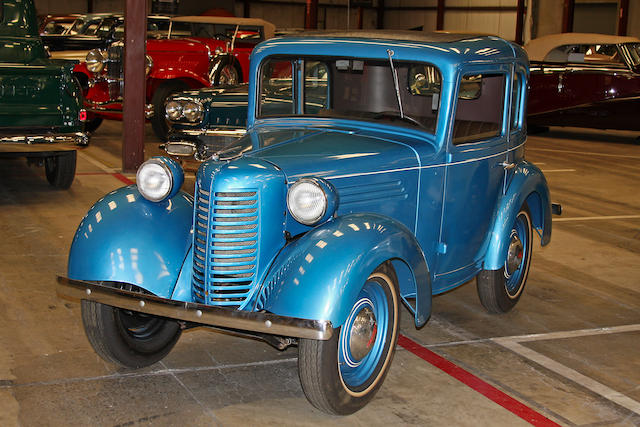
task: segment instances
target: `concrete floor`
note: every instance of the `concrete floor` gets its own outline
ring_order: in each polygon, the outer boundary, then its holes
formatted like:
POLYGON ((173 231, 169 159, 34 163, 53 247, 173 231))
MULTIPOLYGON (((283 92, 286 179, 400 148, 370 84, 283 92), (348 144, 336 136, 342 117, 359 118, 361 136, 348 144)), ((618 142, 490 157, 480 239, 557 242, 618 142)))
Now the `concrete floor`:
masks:
MULTIPOLYGON (((122 371, 103 361, 92 351, 81 326, 79 305, 56 299, 54 288, 55 274, 64 274, 69 246, 76 226, 90 205, 104 194, 123 185, 112 173, 120 167, 120 123, 105 123, 79 157, 77 177, 70 191, 54 191, 45 181, 43 171, 20 160, 5 161, 0 168, 0 406, 0 425, 238 425, 431 425, 435 426, 528 425, 526 421, 492 400, 399 345, 389 374, 377 397, 362 411, 344 418, 327 416, 308 404, 298 383, 295 348, 280 352, 263 343, 201 329, 187 330, 166 360, 142 371, 122 371)), ((401 334, 465 370, 463 381, 484 381, 548 419, 568 426, 640 425, 640 175, 640 147, 633 144, 634 134, 554 129, 549 133, 529 138, 527 157, 545 171, 555 202, 563 203, 564 215, 555 219, 551 246, 542 249, 537 245, 525 294, 513 312, 500 316, 488 315, 480 305, 473 282, 434 299, 434 313, 425 328, 416 330, 405 312, 401 334)), ((147 154, 157 153, 157 143, 148 132, 147 154)))

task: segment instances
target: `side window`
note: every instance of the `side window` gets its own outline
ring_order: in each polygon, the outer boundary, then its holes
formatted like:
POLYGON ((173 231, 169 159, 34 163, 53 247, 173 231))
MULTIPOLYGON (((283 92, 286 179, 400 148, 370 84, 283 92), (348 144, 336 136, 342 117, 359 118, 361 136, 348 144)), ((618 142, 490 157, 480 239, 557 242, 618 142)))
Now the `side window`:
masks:
POLYGON ((513 77, 511 99, 511 130, 517 130, 522 127, 521 118, 521 111, 520 107, 523 94, 523 85, 524 79, 521 73, 514 73, 513 77))
POLYGON ((453 144, 456 145, 489 139, 500 135, 502 128, 502 122, 504 110, 504 98, 506 78, 504 74, 475 74, 473 75, 465 75, 461 80, 455 116, 453 132, 453 144))
POLYGON ((305 70, 304 97, 304 114, 316 114, 321 111, 329 108, 328 86, 328 77, 329 71, 327 66, 324 62, 307 60, 304 63, 305 70))
POLYGON ((262 65, 261 71, 260 108, 259 115, 261 117, 294 114, 295 111, 293 101, 293 63, 289 60, 284 60, 272 59, 267 61, 262 65))

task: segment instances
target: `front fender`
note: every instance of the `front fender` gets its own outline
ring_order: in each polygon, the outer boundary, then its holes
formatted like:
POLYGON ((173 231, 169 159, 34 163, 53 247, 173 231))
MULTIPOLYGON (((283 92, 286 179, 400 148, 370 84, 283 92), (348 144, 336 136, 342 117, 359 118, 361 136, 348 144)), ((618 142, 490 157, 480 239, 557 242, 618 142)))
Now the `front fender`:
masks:
POLYGON ((395 260, 407 266, 410 278, 399 274, 401 294, 406 298, 416 298, 415 323, 421 327, 429 317, 431 309, 431 285, 428 267, 421 249, 413 234, 403 224, 382 215, 361 213, 342 216, 317 227, 283 249, 276 259, 264 281, 256 302, 256 309, 280 315, 320 320, 329 320, 336 328, 344 323, 365 281, 378 265, 388 260, 395 260), (406 286, 405 279, 413 282, 413 286, 406 286))
POLYGON ((134 184, 111 192, 97 202, 88 212, 80 224, 73 239, 68 262, 68 278, 89 281, 115 281, 133 284, 145 289, 160 297, 168 298, 172 295, 179 273, 191 244, 191 232, 193 209, 193 200, 188 194, 181 192, 171 198, 158 203, 149 201, 141 196, 134 184))
POLYGON ((484 261, 484 270, 497 270, 503 267, 507 251, 511 229, 520 208, 525 201, 529 204, 533 226, 541 237, 541 244, 545 245, 550 242, 552 225, 551 214, 551 206, 548 186, 545 177, 538 167, 531 163, 524 161, 519 163, 514 173, 506 193, 501 199, 495 220, 489 235, 489 242, 484 261))
POLYGON ((192 88, 205 87, 209 87, 210 83, 207 76, 203 76, 189 69, 172 69, 174 68, 167 69, 163 68, 163 69, 152 70, 148 78, 154 88, 166 81, 171 80, 181 80, 187 83, 192 88))

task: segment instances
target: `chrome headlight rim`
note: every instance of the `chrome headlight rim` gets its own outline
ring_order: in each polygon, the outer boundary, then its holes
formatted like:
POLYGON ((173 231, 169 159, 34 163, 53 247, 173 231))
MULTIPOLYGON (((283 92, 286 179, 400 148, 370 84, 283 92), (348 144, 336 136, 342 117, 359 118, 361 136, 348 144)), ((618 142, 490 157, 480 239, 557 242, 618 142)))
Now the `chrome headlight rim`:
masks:
POLYGON ((106 53, 100 49, 91 49, 87 54, 85 58, 85 62, 87 69, 91 72, 95 74, 102 72, 105 66, 106 58, 106 53))
POLYGON ((183 103, 179 101, 170 99, 166 102, 165 107, 165 117, 169 120, 175 122, 179 121, 183 116, 183 103))
POLYGON ((329 219, 334 213, 337 207, 337 195, 331 184, 322 179, 314 177, 303 177, 296 181, 287 191, 287 211, 291 214, 292 218, 303 225, 312 226, 322 223, 329 219), (301 216, 299 210, 299 206, 295 206, 295 200, 296 190, 298 190, 304 185, 311 185, 321 192, 322 200, 322 209, 313 215, 305 217, 301 216))
POLYGON ((146 199, 153 202, 160 202, 166 199, 173 192, 174 186, 174 176, 168 165, 160 158, 151 158, 143 163, 139 168, 136 174, 136 185, 141 195, 146 199), (154 167, 159 166, 161 171, 163 172, 168 179, 169 184, 167 189, 163 190, 163 192, 157 195, 150 194, 148 188, 145 188, 145 178, 143 175, 149 167, 154 167))
POLYGON ((203 104, 198 100, 195 99, 183 101, 182 106, 182 115, 188 122, 194 123, 201 122, 204 116, 204 109, 203 104))

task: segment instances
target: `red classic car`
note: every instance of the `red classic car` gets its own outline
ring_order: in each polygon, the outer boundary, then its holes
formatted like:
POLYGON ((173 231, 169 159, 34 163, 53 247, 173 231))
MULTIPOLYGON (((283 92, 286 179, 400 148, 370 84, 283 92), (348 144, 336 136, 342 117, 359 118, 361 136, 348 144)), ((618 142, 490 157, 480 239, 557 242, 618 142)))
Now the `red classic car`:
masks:
POLYGON ((546 36, 533 40, 525 46, 531 65, 530 89, 528 104, 528 122, 530 130, 543 129, 547 126, 570 126, 605 129, 640 130, 640 122, 637 115, 640 110, 640 39, 632 37, 624 37, 599 34, 566 33, 546 36))
MULTIPOLYGON (((158 40, 147 40, 147 81, 146 86, 147 116, 151 121, 155 134, 162 139, 166 139, 168 127, 165 117, 165 101, 170 94, 190 89, 239 83, 249 80, 249 56, 255 45, 264 40, 274 36, 275 25, 261 19, 205 16, 185 16, 172 19, 168 39, 158 40)), ((123 73, 123 43, 115 42, 106 51, 97 49, 89 52, 83 67, 88 76, 89 87, 85 97, 86 108, 98 118, 120 119, 122 115, 123 73)))

